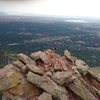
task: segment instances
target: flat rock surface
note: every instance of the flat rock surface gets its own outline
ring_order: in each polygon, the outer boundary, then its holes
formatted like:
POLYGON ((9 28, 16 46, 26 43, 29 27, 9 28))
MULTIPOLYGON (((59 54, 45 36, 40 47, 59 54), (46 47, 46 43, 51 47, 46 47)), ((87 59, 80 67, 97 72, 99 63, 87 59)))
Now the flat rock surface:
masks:
POLYGON ((100 67, 91 67, 87 70, 91 71, 100 77, 100 67))

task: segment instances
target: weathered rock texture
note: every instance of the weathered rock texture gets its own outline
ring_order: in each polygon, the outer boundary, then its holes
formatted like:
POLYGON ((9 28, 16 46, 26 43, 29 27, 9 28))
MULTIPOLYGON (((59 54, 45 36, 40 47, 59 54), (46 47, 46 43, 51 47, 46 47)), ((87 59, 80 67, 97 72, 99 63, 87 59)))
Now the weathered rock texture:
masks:
POLYGON ((18 60, 13 62, 13 63, 6 66, 2 69, 0 69, 0 91, 1 91, 3 95, 2 99, 5 100, 100 100, 100 77, 95 75, 94 73, 89 70, 89 66, 83 61, 72 56, 70 52, 66 50, 64 52, 64 56, 61 56, 55 53, 51 50, 47 50, 43 52, 41 51, 35 52, 31 54, 31 57, 26 56, 28 55, 22 54, 18 54, 18 60))

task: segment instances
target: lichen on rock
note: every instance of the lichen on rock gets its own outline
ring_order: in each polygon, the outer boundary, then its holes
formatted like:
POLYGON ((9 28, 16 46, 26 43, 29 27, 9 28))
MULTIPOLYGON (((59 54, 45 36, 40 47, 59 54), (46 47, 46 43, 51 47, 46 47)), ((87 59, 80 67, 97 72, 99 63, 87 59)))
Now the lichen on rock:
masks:
POLYGON ((18 54, 17 59, 17 61, 15 61, 11 64, 8 65, 1 69, 0 70, 0 90, 3 94, 3 99, 6 100, 99 100, 100 96, 100 81, 98 80, 99 78, 89 71, 89 66, 84 62, 83 61, 72 56, 70 52, 67 50, 64 51, 64 56, 60 56, 60 55, 51 50, 46 50, 43 52, 44 51, 33 52, 30 57, 24 54, 18 54), (91 80, 89 80, 89 76, 90 78, 91 80), (90 81, 92 80, 92 84, 90 81))

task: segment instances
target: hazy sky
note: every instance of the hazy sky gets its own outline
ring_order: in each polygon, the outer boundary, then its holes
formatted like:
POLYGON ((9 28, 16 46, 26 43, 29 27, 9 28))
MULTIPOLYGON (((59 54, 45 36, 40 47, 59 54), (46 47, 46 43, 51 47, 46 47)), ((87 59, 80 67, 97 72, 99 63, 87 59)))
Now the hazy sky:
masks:
POLYGON ((87 16, 100 17, 100 0, 0 0, 0 11, 6 12, 10 14, 17 14, 21 15, 25 14, 30 15, 30 14, 35 15, 43 15, 64 16, 87 16))

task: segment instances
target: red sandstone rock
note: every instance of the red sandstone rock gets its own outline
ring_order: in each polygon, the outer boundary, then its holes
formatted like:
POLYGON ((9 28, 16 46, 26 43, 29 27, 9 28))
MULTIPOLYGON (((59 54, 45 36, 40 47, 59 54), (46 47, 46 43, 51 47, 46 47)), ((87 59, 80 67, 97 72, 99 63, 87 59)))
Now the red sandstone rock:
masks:
POLYGON ((49 100, 77 100, 99 100, 100 96, 100 82, 99 77, 95 75, 95 74, 88 70, 88 65, 84 62, 72 56, 69 51, 65 51, 64 54, 64 56, 61 56, 55 53, 55 52, 51 50, 47 50, 43 52, 42 51, 36 52, 31 54, 32 59, 24 54, 19 54, 18 56, 18 60, 13 62, 13 64, 8 65, 2 69, 0 71, 0 91, 2 91, 4 100, 49 100), (48 93, 43 93, 46 91, 48 93))

